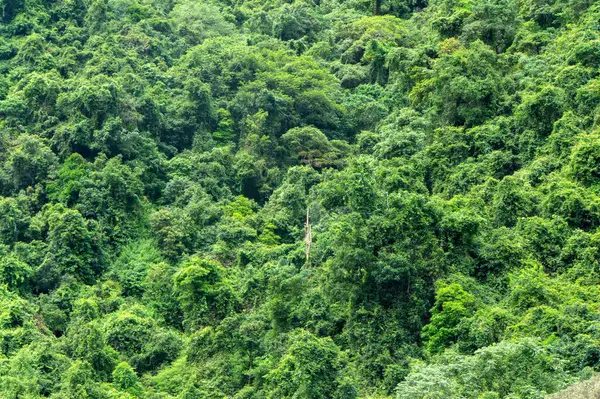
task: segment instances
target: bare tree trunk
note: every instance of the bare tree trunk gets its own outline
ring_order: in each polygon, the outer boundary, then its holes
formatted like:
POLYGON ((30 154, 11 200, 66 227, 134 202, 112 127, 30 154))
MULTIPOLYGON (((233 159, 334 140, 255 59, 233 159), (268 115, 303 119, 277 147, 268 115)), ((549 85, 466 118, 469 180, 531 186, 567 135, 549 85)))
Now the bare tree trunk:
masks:
POLYGON ((309 262, 310 252, 312 241, 312 232, 310 223, 309 210, 308 205, 307 208, 306 217, 305 232, 305 236, 304 240, 306 248, 305 252, 306 254, 306 259, 307 263, 309 262))

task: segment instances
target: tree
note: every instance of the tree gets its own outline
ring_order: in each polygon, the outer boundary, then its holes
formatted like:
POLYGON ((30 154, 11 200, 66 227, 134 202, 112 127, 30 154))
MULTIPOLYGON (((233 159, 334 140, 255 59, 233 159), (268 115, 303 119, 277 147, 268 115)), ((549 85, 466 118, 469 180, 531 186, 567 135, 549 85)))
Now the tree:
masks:
POLYGON ((330 166, 335 166, 341 164, 341 160, 337 160, 343 155, 338 152, 336 148, 332 146, 327 138, 319 129, 312 127, 305 127, 303 128, 295 128, 290 130, 281 137, 283 141, 289 150, 292 156, 300 158, 300 163, 310 165, 318 169, 330 166))
POLYGON ((419 364, 407 378, 397 386, 397 399, 419 398, 484 398, 540 396, 556 390, 565 383, 564 378, 557 377, 561 371, 560 366, 553 355, 534 341, 526 340, 517 342, 506 342, 477 351, 473 356, 456 356, 452 368, 444 365, 431 365, 419 364))
POLYGON ((4 166, 4 167, 10 179, 9 185, 15 190, 23 189, 41 182, 52 172, 55 167, 57 159, 53 152, 48 147, 43 140, 36 136, 24 134, 17 138, 4 166))
POLYGON ((33 269, 26 263, 13 254, 1 258, 0 261, 0 282, 7 285, 8 289, 19 291, 25 291, 30 282, 31 277, 33 277, 33 269))
POLYGON ((422 80, 413 88, 410 94, 413 103, 418 107, 430 105, 438 112, 443 122, 452 125, 462 125, 473 126, 484 122, 489 118, 497 114, 503 95, 503 87, 497 55, 490 48, 480 41, 475 41, 466 48, 459 44, 450 46, 455 39, 448 39, 444 44, 447 49, 434 64, 431 79, 422 80))
POLYGON ((113 380, 113 384, 117 386, 117 388, 123 391, 130 393, 136 397, 141 397, 142 393, 140 382, 137 376, 134 371, 129 364, 125 362, 120 362, 115 368, 112 374, 113 380))
POLYGON ((146 310, 140 306, 129 309, 125 308, 118 312, 113 313, 105 322, 106 342, 109 345, 120 353, 130 357, 141 352, 144 344, 148 342, 153 332, 156 328, 155 322, 149 316, 146 310))
POLYGON ((586 185, 590 185, 595 184, 600 176, 596 167, 598 160, 599 162, 600 138, 596 135, 588 135, 581 138, 579 142, 573 150, 570 162, 571 173, 575 179, 586 185))
POLYGON ((267 398, 325 398, 344 397, 349 398, 356 397, 357 392, 344 382, 344 359, 338 347, 329 338, 318 338, 306 331, 300 330, 290 335, 291 343, 286 352, 277 365, 267 376, 268 390, 267 398))
POLYGON ((124 296, 141 296, 144 291, 144 280, 147 276, 150 265, 160 262, 162 258, 153 240, 139 240, 131 243, 123 249, 120 255, 110 266, 110 271, 121 284, 124 296))
POLYGON ((518 7, 516 3, 510 0, 495 0, 491 1, 482 1, 475 4, 469 17, 465 19, 462 31, 462 37, 468 42, 479 39, 494 49, 498 52, 503 52, 511 45, 517 30, 518 18, 518 7))
POLYGON ((101 233, 97 231, 95 225, 86 221, 78 211, 64 208, 61 204, 48 209, 47 215, 48 231, 48 253, 40 269, 56 268, 60 274, 70 274, 84 282, 91 283, 104 267, 102 241, 101 233))
POLYGON ((510 283, 511 287, 510 300, 513 306, 520 309, 526 309, 530 307, 546 304, 552 304, 556 297, 556 295, 548 281, 548 276, 544 273, 543 269, 539 263, 531 262, 527 262, 524 268, 518 272, 512 274, 510 283))
POLYGON ((26 239, 31 218, 27 209, 27 203, 22 198, 16 199, 12 197, 5 198, 0 196, 0 243, 11 246, 15 244, 18 241, 22 241, 26 239))
POLYGON ((182 310, 172 283, 174 274, 176 273, 176 269, 171 265, 165 262, 150 265, 150 266, 143 283, 144 290, 143 301, 166 321, 167 324, 181 329, 183 318, 182 310))
POLYGON ((520 126, 523 130, 527 129, 531 130, 537 135, 545 137, 551 133, 554 124, 562 115, 564 108, 565 98, 565 94, 563 90, 553 86, 547 85, 542 87, 535 93, 527 93, 523 101, 516 111, 516 115, 520 126))
POLYGON ((460 333, 460 323, 472 316, 476 308, 476 300, 474 296, 466 291, 458 283, 453 283, 439 289, 436 294, 436 302, 434 307, 431 311, 432 316, 430 322, 423 330, 423 336, 426 342, 428 350, 432 353, 439 353, 454 343, 456 343, 460 333))
MULTIPOLYGON (((90 373, 96 373, 98 381, 107 381, 111 375, 117 363, 118 355, 115 350, 106 345, 106 340, 105 336, 97 325, 97 322, 93 322, 76 325, 67 333, 69 348, 74 358, 78 359, 90 369, 90 373)), ((85 377, 84 381, 92 381, 95 379, 90 377, 85 377)))
POLYGON ((236 296, 231 285, 226 276, 225 269, 216 261, 203 259, 198 256, 193 256, 182 265, 182 269, 173 276, 174 290, 181 305, 184 315, 184 326, 189 330, 205 325, 211 325, 229 314, 236 305, 236 296))
POLYGON ((531 216, 535 211, 535 203, 531 194, 524 188, 527 187, 517 176, 507 176, 499 183, 494 198, 494 205, 497 224, 511 227, 515 225, 519 217, 531 216))

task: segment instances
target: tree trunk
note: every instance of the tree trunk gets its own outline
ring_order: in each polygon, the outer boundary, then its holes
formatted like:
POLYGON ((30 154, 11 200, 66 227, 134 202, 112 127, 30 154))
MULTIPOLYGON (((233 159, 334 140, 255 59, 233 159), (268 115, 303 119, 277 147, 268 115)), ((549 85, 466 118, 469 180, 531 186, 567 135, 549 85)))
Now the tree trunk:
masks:
POLYGON ((371 0, 372 3, 373 15, 380 15, 381 13, 381 6, 382 0, 371 0))

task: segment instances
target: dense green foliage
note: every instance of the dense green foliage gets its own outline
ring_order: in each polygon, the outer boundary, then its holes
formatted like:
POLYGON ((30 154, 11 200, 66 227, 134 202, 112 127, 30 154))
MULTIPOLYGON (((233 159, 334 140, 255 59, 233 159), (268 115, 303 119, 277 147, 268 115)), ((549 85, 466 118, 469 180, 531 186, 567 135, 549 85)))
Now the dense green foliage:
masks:
POLYGON ((445 399, 542 398, 600 370, 600 5, 588 0, 277 0, 0 0, 0 396, 7 399, 120 398, 350 399, 354 398, 445 399))

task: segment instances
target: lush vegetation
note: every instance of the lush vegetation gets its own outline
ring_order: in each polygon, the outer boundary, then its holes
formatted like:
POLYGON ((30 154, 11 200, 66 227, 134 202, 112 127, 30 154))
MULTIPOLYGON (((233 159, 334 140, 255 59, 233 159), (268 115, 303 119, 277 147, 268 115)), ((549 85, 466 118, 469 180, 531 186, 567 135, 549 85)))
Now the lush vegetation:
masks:
POLYGON ((600 6, 589 0, 106 0, 0 0, 0 396, 7 399, 74 398, 130 398, 341 399, 364 398, 458 399, 541 398, 593 374, 600 366, 600 6))

